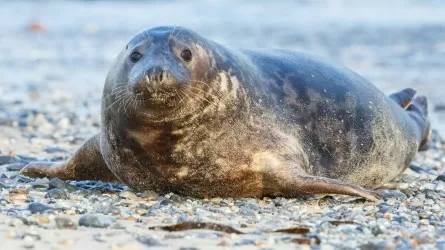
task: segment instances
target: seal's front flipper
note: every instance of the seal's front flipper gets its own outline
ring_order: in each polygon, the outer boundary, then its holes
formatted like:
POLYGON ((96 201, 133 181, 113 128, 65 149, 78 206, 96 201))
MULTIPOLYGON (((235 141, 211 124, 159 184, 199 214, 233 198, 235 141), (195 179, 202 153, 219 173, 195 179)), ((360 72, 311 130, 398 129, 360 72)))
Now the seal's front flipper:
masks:
POLYGON ((118 180, 108 168, 101 155, 99 143, 99 135, 96 135, 84 143, 71 158, 64 162, 57 163, 39 162, 31 163, 21 170, 20 174, 34 178, 41 177, 53 177, 68 180, 100 180, 106 182, 117 182, 118 180))
POLYGON ((410 105, 417 91, 411 88, 407 88, 392 94, 388 97, 390 98, 400 105, 403 109, 407 109, 410 105))
POLYGON ((289 180, 288 176, 286 181, 281 182, 281 186, 284 194, 291 196, 305 195, 320 194, 338 194, 356 196, 362 197, 368 200, 373 201, 378 201, 378 194, 372 191, 363 188, 359 186, 347 183, 342 181, 329 178, 315 176, 305 175, 299 175, 289 180))

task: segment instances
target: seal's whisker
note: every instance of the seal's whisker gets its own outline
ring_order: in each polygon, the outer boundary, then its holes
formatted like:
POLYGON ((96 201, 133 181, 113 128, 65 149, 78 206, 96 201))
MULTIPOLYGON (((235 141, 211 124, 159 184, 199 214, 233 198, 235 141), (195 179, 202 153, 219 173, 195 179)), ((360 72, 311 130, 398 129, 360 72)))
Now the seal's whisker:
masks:
POLYGON ((125 94, 121 100, 121 103, 118 109, 118 114, 120 110, 120 109, 124 107, 128 101, 129 100, 128 96, 129 98, 128 94, 125 94))
POLYGON ((220 90, 211 88, 210 84, 207 83, 203 81, 194 80, 190 80, 191 82, 200 83, 205 85, 210 89, 214 91, 216 95, 218 95, 220 97, 224 96, 224 95, 220 90))
POLYGON ((203 95, 202 96, 202 92, 195 93, 191 92, 191 89, 187 89, 189 88, 185 89, 188 93, 193 94, 194 94, 193 97, 197 97, 194 99, 198 98, 202 101, 207 101, 210 105, 212 102, 203 95))
POLYGON ((132 99, 127 96, 125 105, 124 106, 124 112, 127 113, 128 111, 128 107, 130 106, 131 102, 132 99))
POLYGON ((174 32, 177 26, 175 25, 168 38, 166 42, 166 46, 167 45, 172 36, 172 35, 174 32))
POLYGON ((116 101, 115 99, 114 102, 108 106, 105 110, 106 111, 112 107, 112 106, 120 101, 124 98, 125 98, 125 94, 123 95, 122 95, 117 98, 116 97, 116 101))
POLYGON ((174 37, 173 36, 174 39, 178 37, 179 33, 183 30, 183 28, 182 26, 174 37))
POLYGON ((124 91, 125 93, 125 86, 124 86, 120 88, 118 88, 114 90, 106 96, 102 98, 107 99, 114 95, 115 96, 117 96, 123 93, 124 91))
MULTIPOLYGON (((222 97, 218 95, 215 92, 215 94, 211 92, 207 92, 199 88, 193 86, 189 86, 187 87, 191 90, 195 90, 199 91, 199 94, 203 94, 207 95, 213 99, 219 100, 223 98, 222 97)), ((198 94, 197 92, 196 94, 198 94)))

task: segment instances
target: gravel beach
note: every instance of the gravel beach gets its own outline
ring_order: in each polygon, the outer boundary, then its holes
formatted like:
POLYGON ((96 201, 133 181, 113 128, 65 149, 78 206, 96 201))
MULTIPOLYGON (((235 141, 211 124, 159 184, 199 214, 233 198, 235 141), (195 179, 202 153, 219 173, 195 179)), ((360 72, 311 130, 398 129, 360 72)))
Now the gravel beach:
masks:
POLYGON ((243 249, 445 249, 445 139, 445 99, 445 5, 440 1, 321 1, 243 1, 130 1, 0 1, 0 249, 212 249, 230 248, 243 249), (198 199, 170 194, 157 194, 148 190, 139 194, 123 185, 88 181, 74 182, 51 179, 31 179, 19 175, 18 171, 29 162, 37 160, 58 161, 66 159, 87 139, 98 132, 100 124, 100 103, 104 80, 111 63, 133 34, 147 27, 178 24, 188 27, 205 36, 225 44, 239 46, 294 49, 311 53, 348 66, 368 79, 388 94, 406 87, 412 87, 429 98, 434 132, 430 150, 420 153, 397 182, 389 184, 381 201, 371 202, 348 196, 313 196, 290 199, 279 198, 249 199, 198 199))

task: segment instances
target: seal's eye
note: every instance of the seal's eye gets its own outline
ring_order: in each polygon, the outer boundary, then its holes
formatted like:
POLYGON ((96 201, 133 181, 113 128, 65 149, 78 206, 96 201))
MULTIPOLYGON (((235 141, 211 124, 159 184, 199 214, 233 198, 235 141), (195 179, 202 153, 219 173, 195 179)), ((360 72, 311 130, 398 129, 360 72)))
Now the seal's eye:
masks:
POLYGON ((191 51, 189 50, 184 50, 183 52, 182 50, 181 56, 183 60, 187 62, 191 61, 192 57, 191 51))
POLYGON ((142 54, 141 54, 137 52, 133 52, 132 54, 131 52, 130 59, 133 63, 135 63, 141 59, 142 58, 142 54))

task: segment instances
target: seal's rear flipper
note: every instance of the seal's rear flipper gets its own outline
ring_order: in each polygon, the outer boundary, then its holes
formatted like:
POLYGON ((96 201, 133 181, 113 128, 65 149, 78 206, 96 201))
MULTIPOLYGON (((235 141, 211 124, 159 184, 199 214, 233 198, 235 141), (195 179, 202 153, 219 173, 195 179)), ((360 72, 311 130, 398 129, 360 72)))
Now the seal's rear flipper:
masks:
POLYGON ((411 118, 415 121, 418 126, 420 137, 419 151, 424 151, 428 149, 429 143, 431 139, 432 130, 431 128, 431 124, 428 118, 428 104, 426 96, 418 96, 412 100, 412 104, 406 109, 411 118))
POLYGON ((378 194, 372 191, 363 188, 359 186, 347 183, 343 181, 338 180, 324 177, 313 176, 307 175, 299 175, 289 180, 288 176, 286 181, 281 182, 281 186, 284 192, 282 192, 288 196, 310 195, 313 194, 338 194, 356 196, 362 197, 368 200, 373 201, 379 201, 378 194))
POLYGON ((389 98, 390 98, 400 105, 403 109, 407 109, 411 103, 414 96, 415 96, 416 92, 417 91, 411 88, 407 88, 397 92, 390 95, 389 94, 389 98))
POLYGON ((38 162, 31 163, 24 167, 20 172, 23 175, 28 176, 33 178, 50 177, 68 180, 100 180, 106 182, 117 182, 118 180, 108 168, 103 160, 99 147, 99 135, 96 135, 83 144, 79 150, 67 161, 58 163, 38 162))

